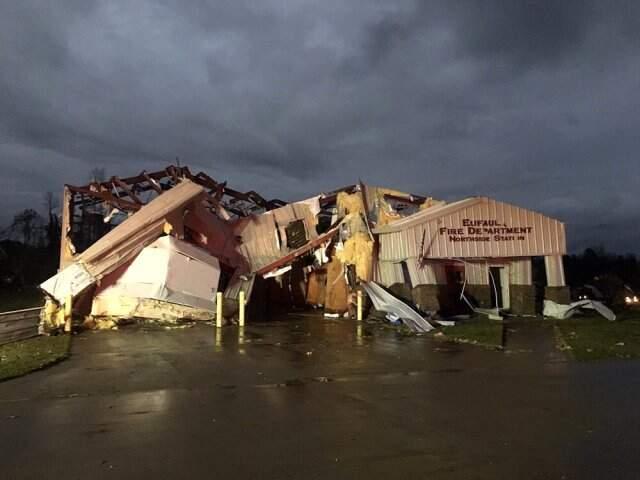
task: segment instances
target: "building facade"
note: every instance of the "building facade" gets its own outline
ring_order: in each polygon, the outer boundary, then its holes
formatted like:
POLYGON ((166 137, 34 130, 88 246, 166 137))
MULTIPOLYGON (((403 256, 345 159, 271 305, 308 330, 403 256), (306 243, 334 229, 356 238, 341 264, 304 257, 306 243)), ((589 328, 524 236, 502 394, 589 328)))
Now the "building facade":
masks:
POLYGON ((442 311, 459 301, 462 294, 482 307, 499 307, 517 314, 535 314, 538 309, 536 299, 540 297, 533 282, 532 257, 544 257, 546 284, 543 292, 544 298, 561 303, 569 303, 569 291, 565 283, 562 255, 566 254, 565 226, 562 222, 538 213, 485 197, 473 197, 456 202, 432 207, 373 230, 377 238, 378 251, 377 256, 376 280, 385 286, 404 285, 403 293, 425 310, 442 311))

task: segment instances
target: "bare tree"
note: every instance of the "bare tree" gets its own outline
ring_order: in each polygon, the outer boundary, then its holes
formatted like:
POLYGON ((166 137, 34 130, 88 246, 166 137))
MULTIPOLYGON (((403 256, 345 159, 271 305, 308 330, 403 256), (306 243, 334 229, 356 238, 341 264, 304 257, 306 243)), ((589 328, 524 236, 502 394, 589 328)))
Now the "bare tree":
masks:
POLYGON ((10 228, 14 232, 18 233, 22 238, 22 242, 26 245, 32 245, 34 246, 42 241, 42 229, 43 223, 42 218, 34 209, 25 209, 14 216, 13 222, 10 228))
POLYGON ((54 195, 50 190, 44 193, 44 198, 43 202, 48 216, 50 219, 53 214, 54 216, 54 210, 58 208, 59 204, 58 200, 56 199, 54 195))
POLYGON ((59 205, 58 201, 55 197, 52 192, 49 191, 44 194, 44 202, 47 213, 48 222, 46 227, 47 247, 53 251, 57 250, 59 248, 60 234, 61 233, 60 226, 60 222, 58 216, 55 212, 59 205))

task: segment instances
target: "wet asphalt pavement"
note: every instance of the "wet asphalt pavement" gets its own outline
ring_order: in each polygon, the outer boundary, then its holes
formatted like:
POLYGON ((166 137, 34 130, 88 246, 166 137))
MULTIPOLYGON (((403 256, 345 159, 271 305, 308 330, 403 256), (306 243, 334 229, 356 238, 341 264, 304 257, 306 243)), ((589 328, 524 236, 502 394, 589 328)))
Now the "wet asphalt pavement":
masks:
POLYGON ((0 479, 266 478, 281 479, 351 478, 518 479, 640 478, 640 361, 577 363, 552 349, 552 330, 538 323, 512 323, 505 352, 436 341, 427 337, 404 337, 393 331, 347 321, 293 316, 286 321, 225 328, 217 337, 213 327, 203 325, 173 330, 128 328, 115 332, 87 332, 75 337, 70 360, 23 378, 0 383, 0 479))

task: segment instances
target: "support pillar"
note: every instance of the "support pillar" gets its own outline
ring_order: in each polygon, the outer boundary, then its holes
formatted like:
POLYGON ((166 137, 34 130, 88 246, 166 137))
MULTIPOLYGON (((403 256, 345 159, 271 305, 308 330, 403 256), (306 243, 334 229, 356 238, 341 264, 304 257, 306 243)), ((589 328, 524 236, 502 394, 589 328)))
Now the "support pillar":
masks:
POLYGON ((223 309, 223 296, 222 292, 217 292, 216 295, 216 325, 217 329, 222 327, 223 309))
POLYGON ((59 270, 61 270, 68 265, 73 262, 73 257, 74 253, 73 246, 69 237, 71 230, 71 225, 73 214, 73 195, 68 187, 64 187, 61 209, 62 216, 61 225, 60 252, 59 270))
POLYGON ((239 295, 239 317, 238 323, 241 328, 245 325, 245 292, 240 290, 239 295))
POLYGON ((514 258, 510 264, 510 312, 517 315, 526 315, 528 316, 537 314, 536 303, 536 290, 532 280, 532 266, 530 257, 514 258))
POLYGON ((71 295, 68 295, 63 306, 64 310, 64 333, 70 333, 72 329, 72 321, 73 303, 73 299, 71 295))
POLYGON ((569 304, 571 301, 569 287, 566 287, 563 263, 561 255, 544 256, 547 285, 545 288, 545 299, 553 301, 562 304, 569 304))

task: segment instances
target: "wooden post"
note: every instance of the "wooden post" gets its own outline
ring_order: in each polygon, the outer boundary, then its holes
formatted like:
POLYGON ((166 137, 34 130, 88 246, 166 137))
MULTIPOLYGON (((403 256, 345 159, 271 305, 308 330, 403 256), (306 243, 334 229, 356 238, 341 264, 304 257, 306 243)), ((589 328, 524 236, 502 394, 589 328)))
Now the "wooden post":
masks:
POLYGON ((216 328, 215 331, 215 345, 218 349, 219 348, 222 346, 222 332, 221 328, 216 328))
POLYGON ((245 292, 240 290, 239 295, 239 326, 242 327, 245 325, 245 292))
POLYGON ((216 295, 216 325, 217 329, 222 327, 223 309, 223 296, 222 292, 217 292, 216 295))
POLYGON ((362 321, 363 319, 363 306, 362 291, 358 289, 357 294, 357 321, 362 321))
POLYGON ((65 321, 64 330, 67 333, 71 332, 72 326, 72 305, 73 299, 71 295, 67 295, 64 307, 64 317, 65 321))
POLYGON ((73 195, 66 185, 64 188, 61 208, 62 212, 61 233, 59 270, 61 270, 73 261, 73 253, 71 249, 72 244, 69 237, 71 230, 71 225, 73 221, 74 206, 73 201, 73 195))

